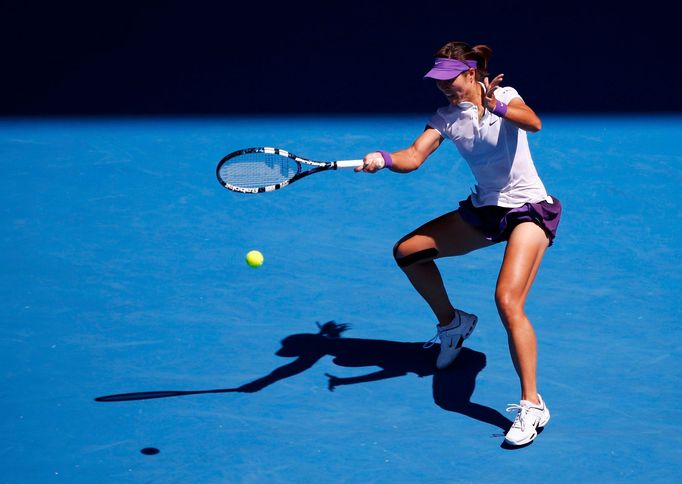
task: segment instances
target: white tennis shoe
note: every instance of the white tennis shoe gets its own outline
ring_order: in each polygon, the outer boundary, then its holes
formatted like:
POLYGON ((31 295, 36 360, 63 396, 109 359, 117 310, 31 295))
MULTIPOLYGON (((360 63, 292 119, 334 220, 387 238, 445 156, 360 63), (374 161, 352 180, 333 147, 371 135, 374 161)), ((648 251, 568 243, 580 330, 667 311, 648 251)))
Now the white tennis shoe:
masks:
POLYGON ((518 411, 514 422, 505 437, 505 441, 511 445, 518 446, 526 444, 534 440, 537 435, 537 428, 544 427, 550 419, 550 413, 543 399, 538 393, 539 405, 534 404, 526 400, 521 400, 519 404, 509 404, 506 411, 510 412, 516 410, 518 411))
POLYGON ((476 325, 478 320, 477 316, 456 309, 455 316, 450 324, 444 328, 437 324, 437 334, 428 342, 423 347, 428 348, 435 344, 436 339, 440 339, 440 352, 437 359, 436 365, 438 369, 443 369, 449 366, 456 359, 460 352, 463 343, 472 333, 476 325))

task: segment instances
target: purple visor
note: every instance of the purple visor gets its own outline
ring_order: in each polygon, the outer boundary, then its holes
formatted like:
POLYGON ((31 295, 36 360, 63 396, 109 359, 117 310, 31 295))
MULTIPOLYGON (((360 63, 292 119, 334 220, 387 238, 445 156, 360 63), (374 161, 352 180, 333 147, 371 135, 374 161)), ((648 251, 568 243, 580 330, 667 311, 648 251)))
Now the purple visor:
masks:
POLYGON ((477 62, 473 60, 468 60, 462 61, 454 59, 444 58, 436 58, 434 65, 431 70, 427 72, 424 78, 432 78, 438 80, 446 80, 453 79, 463 72, 477 67, 477 62))

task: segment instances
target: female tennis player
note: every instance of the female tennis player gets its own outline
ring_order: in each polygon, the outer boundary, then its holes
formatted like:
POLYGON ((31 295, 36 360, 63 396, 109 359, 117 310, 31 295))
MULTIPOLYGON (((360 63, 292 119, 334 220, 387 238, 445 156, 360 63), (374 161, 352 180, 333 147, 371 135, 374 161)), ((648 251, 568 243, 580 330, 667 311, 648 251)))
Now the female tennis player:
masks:
POLYGON ((381 150, 367 154, 356 171, 375 172, 383 167, 402 174, 418 169, 446 138, 450 139, 470 166, 477 183, 475 189, 467 199, 459 202, 459 208, 426 223, 399 240, 394 247, 394 257, 414 287, 430 306, 438 321, 437 334, 432 340, 440 339, 440 353, 436 363, 438 368, 445 368, 455 360, 465 339, 470 336, 477 322, 477 317, 453 306, 447 294, 439 271, 434 260, 444 257, 457 256, 503 241, 507 244, 495 291, 495 299, 499 314, 507 332, 511 356, 521 384, 521 402, 508 406, 507 411, 517 410, 516 418, 505 439, 510 445, 521 445, 531 442, 537 435, 537 429, 549 422, 550 414, 536 386, 537 345, 534 330, 524 311, 524 304, 545 251, 553 242, 561 215, 561 202, 548 194, 536 170, 528 145, 527 133, 541 130, 541 120, 512 87, 500 87, 503 73, 488 81, 487 65, 492 50, 484 45, 470 46, 463 42, 449 42, 437 51, 434 65, 424 77, 436 80, 437 88, 447 97, 448 105, 437 110, 419 137, 406 149, 391 153, 381 150))

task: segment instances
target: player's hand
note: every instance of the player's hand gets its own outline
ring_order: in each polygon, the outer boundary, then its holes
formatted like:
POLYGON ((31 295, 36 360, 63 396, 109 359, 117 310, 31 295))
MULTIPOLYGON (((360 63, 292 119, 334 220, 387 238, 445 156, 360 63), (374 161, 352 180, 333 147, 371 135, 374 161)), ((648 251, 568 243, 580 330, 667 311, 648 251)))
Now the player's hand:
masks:
POLYGON ((355 170, 356 172, 363 171, 370 173, 375 173, 386 165, 383 156, 378 152, 371 152, 366 155, 363 159, 363 165, 356 167, 355 170))
POLYGON ((498 88, 503 79, 504 74, 499 74, 494 78, 492 82, 489 82, 488 77, 484 77, 484 84, 486 88, 486 93, 484 99, 484 103, 487 109, 491 111, 495 108, 496 104, 496 99, 494 95, 494 91, 498 88))
POLYGON ((325 372, 325 376, 327 376, 329 380, 328 383, 328 390, 333 392, 335 388, 340 385, 340 381, 341 379, 335 376, 325 372))

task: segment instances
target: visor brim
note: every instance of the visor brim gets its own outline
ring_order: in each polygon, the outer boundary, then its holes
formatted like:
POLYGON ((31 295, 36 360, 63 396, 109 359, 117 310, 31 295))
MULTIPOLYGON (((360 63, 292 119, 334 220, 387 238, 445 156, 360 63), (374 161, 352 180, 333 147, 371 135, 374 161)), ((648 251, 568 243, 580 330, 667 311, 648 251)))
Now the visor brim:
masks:
POLYGON ((462 73, 467 71, 468 69, 459 70, 451 69, 446 69, 432 68, 423 78, 430 78, 438 80, 445 80, 454 79, 462 73))

